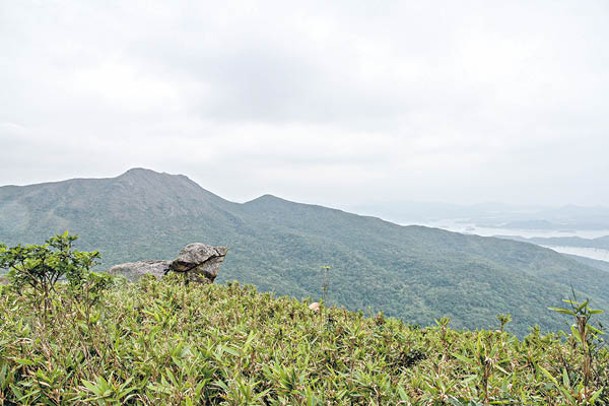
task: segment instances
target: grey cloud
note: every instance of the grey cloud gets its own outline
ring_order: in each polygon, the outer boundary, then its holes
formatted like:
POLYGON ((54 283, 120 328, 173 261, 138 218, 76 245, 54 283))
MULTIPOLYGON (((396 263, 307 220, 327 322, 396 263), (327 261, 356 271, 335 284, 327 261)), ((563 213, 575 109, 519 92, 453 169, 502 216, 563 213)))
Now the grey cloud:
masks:
MULTIPOLYGON (((411 104, 407 99, 408 94, 397 92, 385 84, 372 87, 358 83, 357 78, 344 72, 357 68, 346 64, 329 67, 319 62, 319 58, 331 58, 331 55, 312 56, 297 50, 272 48, 272 44, 246 42, 242 47, 221 52, 207 52, 203 48, 193 55, 190 49, 173 49, 164 61, 160 61, 161 56, 153 57, 161 64, 170 64, 172 70, 185 73, 190 78, 184 81, 199 87, 205 90, 193 96, 192 112, 204 119, 227 122, 301 123, 328 123, 349 127, 366 126, 370 128, 386 127, 386 120, 395 125, 396 116, 407 112, 411 104)), ((161 55, 166 56, 163 50, 156 50, 161 55)))
POLYGON ((258 189, 300 200, 348 201, 368 198, 360 192, 401 200, 484 200, 584 202, 609 204, 605 184, 609 104, 605 103, 609 88, 609 49, 603 41, 608 35, 609 8, 604 0, 576 3, 569 1, 408 1, 214 2, 202 1, 151 2, 25 1, 0 3, 0 122, 22 126, 0 125, 0 184, 37 181, 78 176, 113 176, 134 165, 188 175, 224 196, 256 196, 258 189), (178 160, 175 145, 190 153, 178 160))

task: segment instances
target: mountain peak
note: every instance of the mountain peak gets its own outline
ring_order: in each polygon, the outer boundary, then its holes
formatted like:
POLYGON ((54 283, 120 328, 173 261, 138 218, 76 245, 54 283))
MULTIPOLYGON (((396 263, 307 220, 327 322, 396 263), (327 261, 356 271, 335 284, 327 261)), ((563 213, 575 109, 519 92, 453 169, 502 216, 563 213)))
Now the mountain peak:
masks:
POLYGON ((287 203, 294 204, 294 203, 284 199, 275 196, 270 194, 265 194, 252 200, 243 204, 247 207, 273 207, 278 205, 282 205, 287 203))
POLYGON ((188 184, 192 187, 200 188, 200 186, 186 176, 181 174, 176 175, 163 172, 159 172, 145 168, 138 167, 136 168, 131 168, 114 179, 121 180, 126 180, 131 182, 135 182, 139 184, 146 183, 161 183, 165 185, 172 184, 188 184))
POLYGON ((140 167, 136 167, 128 170, 122 175, 121 176, 129 175, 148 174, 160 174, 160 173, 150 169, 140 167))
POLYGON ((140 195, 144 195, 153 200, 172 200, 175 204, 180 205, 178 201, 182 201, 187 198, 198 200, 200 204, 211 201, 220 202, 218 201, 226 202, 225 200, 214 194, 204 189, 198 184, 186 176, 181 174, 171 174, 164 172, 159 172, 149 169, 139 167, 132 168, 112 180, 132 191, 138 190, 140 195))
POLYGON ((254 201, 269 201, 280 200, 282 201, 285 200, 278 197, 271 194, 264 194, 264 195, 257 197, 259 198, 254 199, 254 201))
POLYGON ((186 177, 183 175, 175 175, 169 174, 165 172, 159 172, 145 168, 138 167, 134 168, 131 168, 118 177, 136 177, 140 178, 144 177, 147 178, 163 176, 182 177, 186 177))

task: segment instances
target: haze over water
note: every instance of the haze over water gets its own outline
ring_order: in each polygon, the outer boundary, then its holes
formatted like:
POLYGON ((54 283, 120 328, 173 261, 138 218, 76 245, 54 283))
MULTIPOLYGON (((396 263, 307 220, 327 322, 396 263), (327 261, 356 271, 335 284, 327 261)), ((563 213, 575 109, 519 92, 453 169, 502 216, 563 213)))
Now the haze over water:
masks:
MULTIPOLYGON (((524 229, 518 229, 495 227, 482 227, 475 224, 458 220, 442 220, 435 222, 428 222, 422 225, 443 229, 464 234, 480 235, 486 237, 516 237, 529 238, 578 237, 586 239, 593 239, 606 236, 609 236, 609 229, 593 230, 546 230, 524 229)), ((609 262, 609 250, 594 248, 578 247, 559 245, 541 245, 560 253, 580 256, 603 261, 609 262)))

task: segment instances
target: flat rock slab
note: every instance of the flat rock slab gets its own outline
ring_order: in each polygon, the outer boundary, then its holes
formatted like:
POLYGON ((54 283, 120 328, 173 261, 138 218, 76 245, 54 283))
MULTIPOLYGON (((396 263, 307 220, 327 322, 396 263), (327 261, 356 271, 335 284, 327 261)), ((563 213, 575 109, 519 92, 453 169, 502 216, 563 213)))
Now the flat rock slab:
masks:
POLYGON ((147 260, 143 261, 140 261, 115 265, 108 270, 108 273, 118 275, 124 276, 131 280, 136 280, 144 275, 149 274, 153 275, 159 278, 166 274, 172 261, 154 260, 147 260))

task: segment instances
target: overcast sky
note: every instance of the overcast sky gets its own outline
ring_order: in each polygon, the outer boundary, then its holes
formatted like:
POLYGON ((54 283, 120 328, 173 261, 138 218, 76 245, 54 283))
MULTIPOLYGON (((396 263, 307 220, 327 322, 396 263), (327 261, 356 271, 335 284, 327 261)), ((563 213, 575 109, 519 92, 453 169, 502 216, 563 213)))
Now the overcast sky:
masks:
POLYGON ((609 205, 609 1, 564 1, 284 1, 52 1, 0 0, 0 185, 37 183, 79 177, 114 177, 132 167, 144 167, 163 172, 185 174, 206 189, 236 202, 271 193, 291 200, 335 206, 394 201, 486 202, 609 205))

